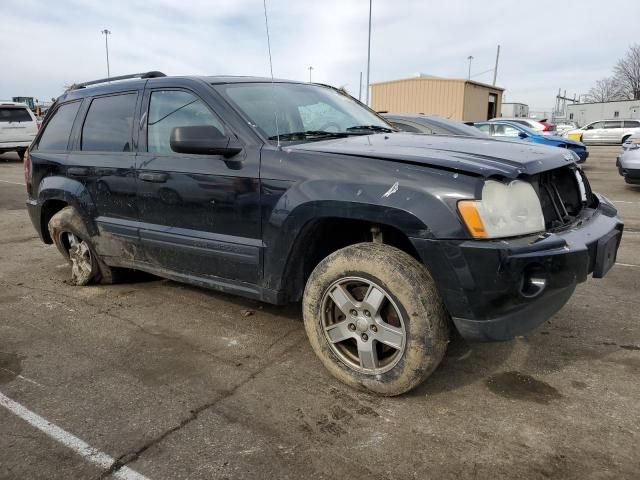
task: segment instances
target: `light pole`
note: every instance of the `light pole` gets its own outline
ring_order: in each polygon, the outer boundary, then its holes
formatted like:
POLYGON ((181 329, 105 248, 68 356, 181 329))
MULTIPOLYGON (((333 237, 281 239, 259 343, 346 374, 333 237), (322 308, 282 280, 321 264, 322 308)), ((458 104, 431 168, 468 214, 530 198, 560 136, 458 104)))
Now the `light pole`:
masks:
POLYGON ((106 52, 107 72, 107 79, 111 78, 110 77, 109 57, 108 44, 108 37, 111 33, 108 29, 105 29, 100 32, 105 35, 105 46, 106 52))
POLYGON ((309 73, 309 83, 313 82, 312 81, 312 73, 313 67, 311 66, 308 67, 309 73))
POLYGON ((368 52, 367 63, 366 86, 366 101, 365 103, 368 107, 369 103, 369 95, 370 73, 370 67, 371 45, 371 26, 372 4, 372 0, 369 0, 369 12, 368 35, 368 52))
POLYGON ((471 61, 472 61, 474 57, 470 55, 470 56, 467 57, 468 62, 469 60, 468 71, 468 79, 472 78, 471 77, 471 61))

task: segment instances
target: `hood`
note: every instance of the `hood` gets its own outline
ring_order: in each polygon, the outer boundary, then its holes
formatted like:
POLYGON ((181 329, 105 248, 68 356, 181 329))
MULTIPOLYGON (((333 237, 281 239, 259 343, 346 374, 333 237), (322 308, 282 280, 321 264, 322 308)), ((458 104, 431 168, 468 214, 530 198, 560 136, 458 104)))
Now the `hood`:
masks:
POLYGON ((514 178, 522 174, 534 174, 573 163, 574 156, 564 149, 521 142, 500 141, 486 138, 400 133, 389 133, 361 136, 355 136, 288 146, 286 149, 304 151, 355 156, 418 164, 475 174, 487 177, 495 175, 514 178))

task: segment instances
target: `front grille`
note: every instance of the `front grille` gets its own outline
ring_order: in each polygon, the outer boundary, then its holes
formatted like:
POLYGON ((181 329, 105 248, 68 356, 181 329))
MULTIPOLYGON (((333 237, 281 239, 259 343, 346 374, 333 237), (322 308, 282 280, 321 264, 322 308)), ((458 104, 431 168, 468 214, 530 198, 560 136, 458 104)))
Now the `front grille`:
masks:
POLYGON ((581 169, 574 166, 567 166, 538 174, 533 184, 536 189, 540 199, 545 220, 545 227, 547 231, 561 228, 570 225, 585 207, 592 202, 592 193, 587 180, 581 169), (579 188, 578 177, 582 180, 583 189, 579 188))

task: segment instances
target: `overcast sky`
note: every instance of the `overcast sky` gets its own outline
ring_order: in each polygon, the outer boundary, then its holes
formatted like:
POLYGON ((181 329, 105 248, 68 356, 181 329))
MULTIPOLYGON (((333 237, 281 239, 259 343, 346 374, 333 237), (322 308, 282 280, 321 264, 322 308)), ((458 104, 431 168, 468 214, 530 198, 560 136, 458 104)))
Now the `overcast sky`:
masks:
MULTIPOLYGON (((596 80, 609 74, 613 65, 633 42, 640 42, 636 23, 640 17, 640 1, 550 1, 394 0, 373 0, 371 82, 410 77, 419 72, 446 77, 466 77, 468 55, 473 55, 472 78, 490 84, 493 73, 479 74, 493 67, 497 44, 501 45, 498 85, 506 88, 506 100, 528 103, 534 109, 552 108, 558 88, 566 89, 569 95, 585 93, 596 80)), ((61 93, 65 84, 107 76, 103 28, 110 29, 109 48, 112 76, 156 69, 172 75, 205 74, 268 75, 269 70, 262 0, 55 0, 0 0, 0 100, 19 95, 48 99, 61 93)), ((308 80, 308 66, 313 66, 313 80, 345 87, 357 98, 359 71, 366 72, 368 0, 267 0, 271 35, 274 75, 281 78, 308 80)))

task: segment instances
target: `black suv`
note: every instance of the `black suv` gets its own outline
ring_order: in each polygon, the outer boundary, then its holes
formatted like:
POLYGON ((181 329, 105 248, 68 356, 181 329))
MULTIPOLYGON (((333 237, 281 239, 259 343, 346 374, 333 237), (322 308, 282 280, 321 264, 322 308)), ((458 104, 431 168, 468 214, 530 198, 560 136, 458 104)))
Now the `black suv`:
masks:
POLYGON ((419 384, 437 367, 446 350, 452 328, 471 340, 506 340, 531 330, 558 311, 587 276, 602 277, 614 263, 623 227, 612 204, 592 190, 573 153, 562 149, 467 137, 435 136, 398 132, 382 118, 343 92, 324 85, 245 77, 167 77, 156 71, 146 74, 76 85, 58 99, 24 160, 30 216, 44 243, 54 243, 70 262, 75 285, 110 281, 126 269, 141 270, 179 281, 277 304, 302 301, 305 326, 312 348, 331 373, 348 384, 386 395, 400 394, 419 384))

